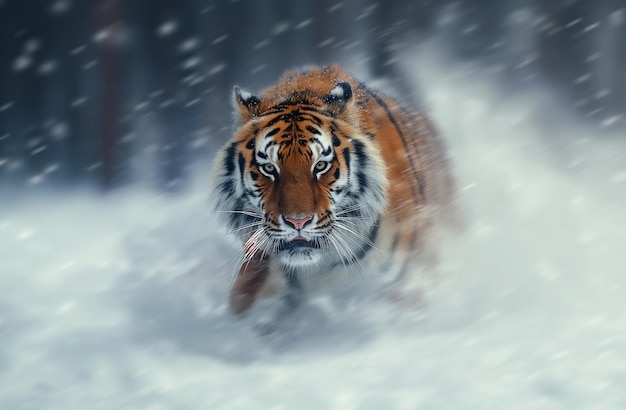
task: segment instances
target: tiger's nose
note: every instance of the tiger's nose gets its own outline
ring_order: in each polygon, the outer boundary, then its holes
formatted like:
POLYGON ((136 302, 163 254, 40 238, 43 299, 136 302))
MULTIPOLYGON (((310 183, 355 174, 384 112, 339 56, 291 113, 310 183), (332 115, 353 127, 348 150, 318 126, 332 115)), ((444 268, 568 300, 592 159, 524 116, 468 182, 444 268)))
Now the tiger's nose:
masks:
POLYGON ((287 217, 283 216, 283 217, 287 224, 291 225, 294 229, 300 230, 304 228, 304 226, 312 220, 312 216, 303 216, 300 215, 292 217, 287 217))

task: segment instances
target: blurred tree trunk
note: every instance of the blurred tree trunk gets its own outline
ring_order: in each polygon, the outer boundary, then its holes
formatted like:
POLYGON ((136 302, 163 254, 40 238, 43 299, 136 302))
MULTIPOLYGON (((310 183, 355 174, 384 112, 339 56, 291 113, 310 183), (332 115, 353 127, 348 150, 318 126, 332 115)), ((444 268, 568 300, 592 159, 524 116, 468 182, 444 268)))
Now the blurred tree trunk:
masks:
POLYGON ((101 35, 99 60, 100 66, 100 84, 101 88, 100 103, 100 131, 101 135, 100 158, 100 166, 101 184, 107 190, 120 183, 121 174, 121 156, 119 151, 121 135, 120 119, 121 109, 121 98, 122 64, 117 36, 121 17, 119 0, 96 0, 95 7, 95 13, 96 25, 98 32, 96 36, 101 35))
POLYGON ((194 88, 185 86, 185 78, 192 76, 205 64, 200 61, 201 55, 192 50, 185 51, 185 42, 193 38, 194 23, 191 19, 192 13, 186 12, 185 7, 190 7, 190 2, 183 6, 177 0, 155 0, 144 3, 146 16, 145 39, 147 41, 148 59, 147 69, 153 73, 152 84, 154 89, 152 95, 155 109, 153 113, 159 145, 159 150, 157 155, 160 185, 167 190, 177 190, 184 181, 188 165, 190 136, 193 127, 192 122, 195 100, 200 96, 194 88))
POLYGON ((68 127, 66 146, 68 160, 64 165, 71 180, 76 181, 84 179, 87 174, 87 169, 95 162, 99 162, 99 159, 95 158, 91 146, 96 139, 96 130, 91 126, 96 105, 91 91, 95 84, 89 84, 90 76, 86 73, 85 66, 92 58, 93 49, 85 44, 85 39, 91 37, 90 29, 92 28, 91 22, 85 17, 91 14, 91 5, 87 2, 76 2, 64 17, 62 23, 66 31, 63 49, 59 54, 64 57, 65 63, 61 68, 64 80, 67 85, 66 116, 68 127))
POLYGON ((12 119, 16 108, 14 105, 14 81, 12 81, 12 76, 11 63, 14 57, 15 49, 12 39, 14 29, 11 23, 12 17, 10 11, 11 10, 7 4, 0 5, 0 61, 5 63, 0 65, 0 161, 2 161, 0 168, 0 188, 5 184, 9 183, 10 169, 16 154, 15 140, 13 134, 13 123, 12 119))

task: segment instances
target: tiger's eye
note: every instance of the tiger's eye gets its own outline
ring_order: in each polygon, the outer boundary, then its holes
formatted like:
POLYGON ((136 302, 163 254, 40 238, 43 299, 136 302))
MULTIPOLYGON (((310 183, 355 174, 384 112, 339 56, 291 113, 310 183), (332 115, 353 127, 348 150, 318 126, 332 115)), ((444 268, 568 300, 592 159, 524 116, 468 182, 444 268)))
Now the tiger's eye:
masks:
POLYGON ((315 170, 317 171, 321 171, 325 170, 328 165, 328 162, 326 161, 319 161, 315 166, 315 170))
POLYGON ((271 174, 275 172, 275 167, 273 164, 267 163, 262 165, 261 166, 261 167, 266 173, 271 174))

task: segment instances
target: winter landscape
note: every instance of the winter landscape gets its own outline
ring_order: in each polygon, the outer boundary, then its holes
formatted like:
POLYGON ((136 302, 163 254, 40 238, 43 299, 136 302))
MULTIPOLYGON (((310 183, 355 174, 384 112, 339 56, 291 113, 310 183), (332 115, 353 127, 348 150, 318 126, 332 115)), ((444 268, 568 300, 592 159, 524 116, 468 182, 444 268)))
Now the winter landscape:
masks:
MULTIPOLYGON (((185 188, 175 195, 136 181, 106 192, 85 183, 61 187, 30 179, 23 187, 5 183, 0 193, 0 409, 382 409, 626 409, 626 167, 625 129, 612 126, 623 117, 607 116, 594 121, 584 120, 564 108, 559 96, 539 80, 511 91, 482 66, 450 56, 439 37, 406 51, 398 65, 446 141, 458 183, 467 229, 445 236, 437 282, 422 309, 406 308, 371 295, 374 272, 312 293, 291 324, 277 334, 263 335, 254 328, 254 318, 233 319, 226 307, 236 245, 219 227, 207 204, 212 152, 200 157, 185 188)), ((367 80, 385 86, 371 75, 367 80)))

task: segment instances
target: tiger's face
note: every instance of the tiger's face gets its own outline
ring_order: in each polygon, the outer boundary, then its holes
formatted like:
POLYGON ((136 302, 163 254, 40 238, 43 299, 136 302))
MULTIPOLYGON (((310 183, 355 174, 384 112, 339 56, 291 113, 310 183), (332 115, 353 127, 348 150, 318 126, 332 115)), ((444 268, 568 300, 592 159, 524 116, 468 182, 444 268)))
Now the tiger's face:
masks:
POLYGON ((229 214, 228 223, 232 231, 237 233, 245 243, 245 251, 248 257, 260 252, 274 257, 285 266, 291 267, 350 262, 371 245, 369 238, 377 225, 377 219, 385 205, 385 170, 366 137, 359 135, 359 131, 336 116, 339 107, 342 111, 351 96, 350 85, 343 83, 332 89, 325 98, 317 102, 313 97, 305 101, 300 95, 295 102, 287 101, 278 107, 272 106, 264 111, 260 111, 261 100, 236 89, 236 100, 245 109, 251 108, 258 110, 241 127, 218 162, 217 200, 218 209, 229 214))

